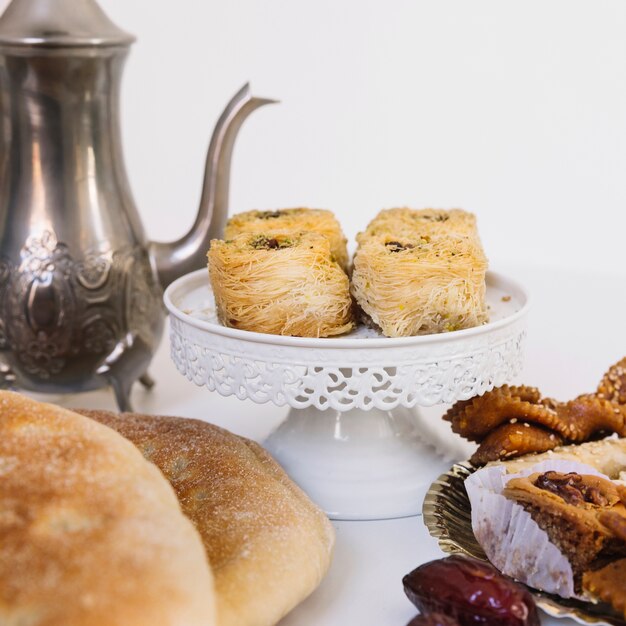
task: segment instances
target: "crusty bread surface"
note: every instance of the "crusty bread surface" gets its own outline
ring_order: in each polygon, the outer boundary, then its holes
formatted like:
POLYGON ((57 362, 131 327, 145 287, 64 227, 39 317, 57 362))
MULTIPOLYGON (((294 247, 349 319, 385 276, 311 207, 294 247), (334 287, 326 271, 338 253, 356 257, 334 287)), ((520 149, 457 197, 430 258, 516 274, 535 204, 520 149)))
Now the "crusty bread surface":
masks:
POLYGON ((219 626, 268 626, 274 624, 315 589, 329 567, 334 540, 334 531, 327 518, 289 478, 281 468, 260 445, 202 421, 190 419, 112 413, 104 411, 80 411, 86 415, 116 430, 137 445, 146 458, 156 464, 171 482, 185 514, 194 522, 202 537, 215 577, 219 626))
POLYGON ((155 466, 147 462, 132 444, 110 429, 73 412, 7 392, 0 392, 0 626, 212 626, 216 623, 212 577, 197 531, 182 513, 172 488, 155 466))

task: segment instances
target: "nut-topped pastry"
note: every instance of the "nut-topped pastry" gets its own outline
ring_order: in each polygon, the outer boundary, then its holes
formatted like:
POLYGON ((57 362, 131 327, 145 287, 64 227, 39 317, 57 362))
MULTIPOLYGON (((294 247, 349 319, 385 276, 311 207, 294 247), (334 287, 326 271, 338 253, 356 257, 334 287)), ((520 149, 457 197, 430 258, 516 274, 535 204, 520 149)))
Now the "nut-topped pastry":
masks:
POLYGON ((397 237, 413 237, 417 235, 428 235, 432 236, 441 235, 447 237, 460 238, 469 237, 473 239, 478 239, 478 233, 475 214, 459 209, 444 210, 440 209, 425 209, 417 210, 406 208, 393 208, 380 211, 377 215, 368 225, 365 231, 357 235, 357 240, 359 244, 371 237, 391 235, 397 237))
POLYGON ((353 328, 352 309, 348 277, 333 258, 328 238, 318 233, 304 232, 291 235, 277 234, 242 234, 230 240, 213 240, 208 254, 209 272, 219 319, 226 326, 248 331, 305 337, 327 337, 344 334, 353 328))
POLYGON ((480 444, 471 461, 475 464, 488 464, 470 475, 464 483, 471 506, 471 522, 474 535, 490 561, 504 573, 537 589, 566 598, 602 600, 626 618, 626 444, 626 358, 608 369, 595 393, 581 395, 566 403, 542 396, 537 388, 504 386, 468 400, 457 402, 444 416, 457 434, 480 444))
POLYGON ((296 208, 265 211, 254 210, 236 214, 228 220, 225 230, 225 239, 231 239, 243 233, 292 235, 302 232, 313 232, 321 234, 327 237, 330 243, 331 252, 337 262, 346 271, 348 267, 349 261, 347 250, 347 241, 335 216, 331 211, 322 209, 296 208))
POLYGON ((583 573, 593 568, 596 564, 626 556, 626 542, 611 528, 614 516, 626 523, 626 513, 618 486, 608 479, 595 475, 584 475, 574 472, 547 471, 524 477, 511 479, 506 485, 503 492, 504 496, 522 505, 532 518, 547 534, 550 540, 566 557, 572 566, 575 584, 580 588, 583 573))
POLYGON ((485 323, 487 319, 485 300, 486 287, 485 278, 487 263, 475 226, 475 216, 462 211, 413 211, 402 209, 381 212, 357 238, 359 245, 354 258, 351 290, 366 319, 389 337, 400 337, 443 332, 473 327, 485 323))
POLYGON ((582 596, 582 573, 611 561, 626 557, 626 543, 604 521, 604 515, 626 517, 620 487, 591 467, 580 462, 554 458, 547 458, 509 474, 509 461, 481 468, 466 479, 465 485, 472 510, 472 529, 477 540, 490 560, 500 571, 532 587, 567 598, 582 596))

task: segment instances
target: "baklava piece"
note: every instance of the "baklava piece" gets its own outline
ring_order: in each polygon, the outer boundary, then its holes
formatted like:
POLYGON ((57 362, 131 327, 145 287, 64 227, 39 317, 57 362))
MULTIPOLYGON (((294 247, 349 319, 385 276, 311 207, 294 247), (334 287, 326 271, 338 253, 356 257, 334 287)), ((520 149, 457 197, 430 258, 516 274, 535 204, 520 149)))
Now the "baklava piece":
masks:
POLYGON ((565 556, 571 565, 576 587, 580 589, 583 573, 615 560, 626 557, 626 542, 611 526, 614 517, 626 523, 626 511, 622 502, 620 488, 613 482, 597 475, 584 475, 573 472, 563 473, 556 471, 548 471, 521 478, 510 479, 503 492, 504 496, 518 503, 527 511, 538 526, 546 532, 550 540, 565 556))
POLYGON ((413 211, 402 209, 381 212, 357 238, 359 245, 354 258, 351 291, 365 317, 387 337, 399 337, 447 332, 481 325, 487 321, 485 274, 487 263, 475 226, 475 216, 462 211, 413 211))
POLYGON ((352 306, 347 275, 333 259, 328 238, 312 232, 289 235, 273 234, 244 234, 227 241, 213 240, 208 255, 209 273, 219 319, 225 326, 255 332, 306 337, 326 337, 344 334, 353 328, 352 306))
POLYGON ((228 220, 225 231, 225 239, 231 239, 241 234, 268 234, 293 235, 302 232, 314 232, 326 236, 330 243, 330 250, 335 260, 344 270, 348 270, 349 260, 347 250, 347 242, 340 225, 332 211, 320 209, 293 208, 287 209, 265 211, 253 210, 237 214, 228 220))

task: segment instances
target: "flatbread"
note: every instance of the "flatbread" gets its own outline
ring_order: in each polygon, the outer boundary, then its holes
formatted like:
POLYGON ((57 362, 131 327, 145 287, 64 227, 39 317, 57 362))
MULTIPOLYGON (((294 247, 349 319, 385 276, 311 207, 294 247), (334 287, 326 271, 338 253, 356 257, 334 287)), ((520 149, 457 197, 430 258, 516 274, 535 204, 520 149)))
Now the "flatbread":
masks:
POLYGON ((182 513, 172 488, 155 466, 147 462, 133 445, 112 430, 71 411, 31 400, 14 393, 0 391, 0 625, 19 626, 215 626, 213 581, 198 532, 182 513))
POLYGON ((219 626, 268 626, 277 622, 316 588, 329 567, 334 541, 334 531, 328 519, 289 478, 265 450, 258 444, 200 420, 132 414, 119 414, 103 411, 80 411, 114 429, 138 446, 144 456, 158 466, 174 487, 184 512, 199 530, 214 572, 219 626))

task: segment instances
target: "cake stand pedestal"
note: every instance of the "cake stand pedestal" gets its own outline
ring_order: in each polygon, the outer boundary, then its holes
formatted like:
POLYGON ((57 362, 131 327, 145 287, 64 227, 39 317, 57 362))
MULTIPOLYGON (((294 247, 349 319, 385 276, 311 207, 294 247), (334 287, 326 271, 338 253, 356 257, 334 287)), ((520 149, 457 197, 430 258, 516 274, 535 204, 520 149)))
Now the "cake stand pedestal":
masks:
POLYGON ((363 327, 342 338, 315 339, 268 335, 223 327, 217 320, 206 269, 179 278, 165 292, 165 303, 171 314, 170 326, 171 356, 179 371, 194 383, 221 394, 291 408, 288 417, 266 440, 265 445, 293 479, 334 519, 364 520, 401 517, 420 513, 424 495, 432 480, 449 467, 444 450, 433 447, 428 426, 416 408, 467 399, 510 381, 520 371, 529 299, 522 286, 492 271, 487 276, 487 297, 491 322, 476 328, 436 335, 402 338, 385 338, 363 327))

